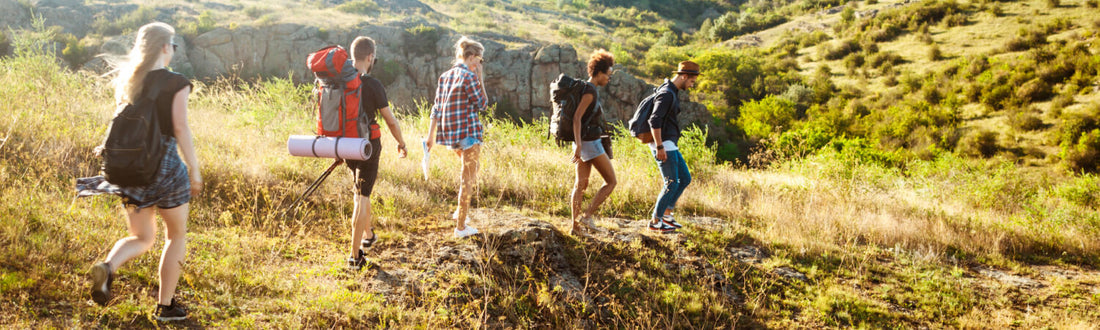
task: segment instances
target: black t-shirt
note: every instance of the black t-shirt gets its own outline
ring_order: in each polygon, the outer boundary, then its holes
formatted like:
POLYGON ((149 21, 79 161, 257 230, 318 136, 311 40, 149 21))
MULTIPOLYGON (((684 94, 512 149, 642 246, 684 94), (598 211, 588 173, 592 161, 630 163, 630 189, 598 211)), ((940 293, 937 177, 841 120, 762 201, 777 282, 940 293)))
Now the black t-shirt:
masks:
MULTIPOLYGON (((172 104, 176 93, 186 87, 192 87, 191 82, 185 77, 178 73, 172 72, 165 69, 157 69, 149 72, 145 79, 146 84, 144 88, 149 88, 154 81, 160 84, 160 88, 155 100, 156 100, 158 121, 161 127, 162 134, 167 136, 174 137, 174 129, 172 111, 172 104)), ((143 89, 142 94, 148 91, 143 89)))
POLYGON ((581 125, 588 124, 582 127, 582 141, 590 141, 599 139, 603 132, 602 106, 599 101, 598 91, 595 85, 589 82, 584 82, 585 87, 581 95, 586 95, 590 94, 592 97, 592 102, 589 104, 582 117, 581 125))
POLYGON ((371 125, 377 125, 377 114, 379 110, 388 107, 388 101, 383 84, 377 79, 368 75, 360 75, 361 85, 360 111, 364 112, 371 125))

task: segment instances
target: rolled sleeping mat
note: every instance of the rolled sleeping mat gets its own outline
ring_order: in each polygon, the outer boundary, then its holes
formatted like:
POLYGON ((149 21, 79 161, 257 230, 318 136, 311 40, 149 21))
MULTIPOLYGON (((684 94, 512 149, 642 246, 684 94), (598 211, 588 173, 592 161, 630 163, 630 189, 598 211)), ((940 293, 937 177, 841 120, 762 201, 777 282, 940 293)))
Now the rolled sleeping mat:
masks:
POLYGON ((349 160, 368 160, 372 155, 373 150, 369 140, 361 138, 332 137, 305 135, 293 135, 288 138, 287 145, 290 155, 304 157, 335 158, 349 160))

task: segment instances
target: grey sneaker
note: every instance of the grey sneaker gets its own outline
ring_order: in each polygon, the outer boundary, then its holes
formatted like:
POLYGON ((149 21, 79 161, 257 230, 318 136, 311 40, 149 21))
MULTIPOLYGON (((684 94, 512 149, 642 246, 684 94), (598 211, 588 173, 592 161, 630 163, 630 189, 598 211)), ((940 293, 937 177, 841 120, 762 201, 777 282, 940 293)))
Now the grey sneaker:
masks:
POLYGON ((169 306, 158 304, 155 312, 157 320, 163 322, 186 320, 188 314, 186 310, 182 305, 178 304, 174 298, 173 298, 169 306))
POLYGON ((671 226, 677 229, 682 228, 682 224, 678 223, 674 218, 672 215, 666 215, 662 216, 662 221, 671 226))
POLYGON ((107 263, 100 263, 93 266, 90 273, 92 278, 91 292, 93 301, 102 306, 105 306, 111 298, 111 293, 110 288, 113 281, 113 276, 107 263))

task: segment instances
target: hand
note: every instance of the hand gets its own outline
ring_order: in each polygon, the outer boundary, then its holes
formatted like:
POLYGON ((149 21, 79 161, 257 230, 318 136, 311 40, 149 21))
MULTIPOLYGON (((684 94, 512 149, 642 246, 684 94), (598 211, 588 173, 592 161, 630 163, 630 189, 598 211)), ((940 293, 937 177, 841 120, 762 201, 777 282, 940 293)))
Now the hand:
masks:
POLYGON ((435 143, 434 144, 434 139, 428 139, 424 142, 426 142, 426 146, 428 151, 430 151, 435 143))
POLYGON ((402 143, 397 146, 399 158, 406 158, 408 153, 405 144, 402 143))
POLYGON ((577 164, 581 163, 582 161, 579 148, 575 147, 574 146, 574 151, 572 157, 572 163, 577 164))
POLYGON ((190 190, 192 197, 196 197, 199 195, 203 188, 203 182, 201 178, 191 178, 190 183, 190 190))
POLYGON ((663 162, 663 161, 667 160, 667 155, 664 149, 658 149, 656 155, 656 159, 663 162))

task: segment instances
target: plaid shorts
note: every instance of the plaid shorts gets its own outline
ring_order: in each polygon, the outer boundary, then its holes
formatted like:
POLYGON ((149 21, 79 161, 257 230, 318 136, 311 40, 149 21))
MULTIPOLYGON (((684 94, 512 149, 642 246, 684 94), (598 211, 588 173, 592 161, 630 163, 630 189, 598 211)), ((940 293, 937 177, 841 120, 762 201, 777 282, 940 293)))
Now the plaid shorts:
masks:
POLYGON ((178 155, 176 143, 174 138, 167 138, 166 144, 167 148, 158 174, 153 184, 142 187, 121 187, 118 194, 123 198, 123 203, 128 206, 133 206, 140 209, 155 205, 162 209, 170 209, 188 203, 191 197, 190 190, 190 180, 187 168, 178 155))

